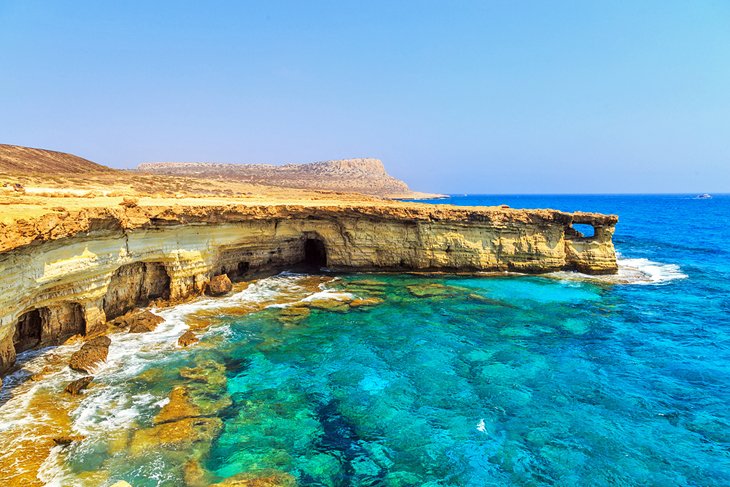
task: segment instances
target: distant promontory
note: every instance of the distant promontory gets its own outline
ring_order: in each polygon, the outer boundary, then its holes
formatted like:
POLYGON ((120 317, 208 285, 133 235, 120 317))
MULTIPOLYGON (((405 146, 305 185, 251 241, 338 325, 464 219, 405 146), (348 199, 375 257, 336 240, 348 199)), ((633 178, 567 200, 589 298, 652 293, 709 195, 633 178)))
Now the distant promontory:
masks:
POLYGON ((137 171, 156 174, 214 179, 232 180, 269 186, 285 187, 316 190, 327 190, 341 192, 353 192, 393 198, 424 198, 441 196, 412 191, 406 183, 388 174, 383 164, 379 159, 369 158, 357 158, 300 164, 287 164, 278 166, 269 164, 245 164, 194 162, 157 162, 139 164, 137 171))

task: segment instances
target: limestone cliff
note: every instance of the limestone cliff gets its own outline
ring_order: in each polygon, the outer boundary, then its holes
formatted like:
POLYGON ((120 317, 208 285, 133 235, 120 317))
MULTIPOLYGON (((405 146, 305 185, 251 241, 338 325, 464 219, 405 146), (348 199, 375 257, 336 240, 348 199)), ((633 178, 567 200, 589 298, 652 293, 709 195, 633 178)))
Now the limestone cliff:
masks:
POLYGON ((0 226, 0 371, 13 363, 17 351, 57 342, 72 333, 90 333, 127 310, 161 297, 175 301, 201 293, 212 276, 225 273, 234 278, 255 270, 284 268, 304 261, 341 270, 506 271, 537 273, 571 269, 593 274, 617 272, 617 264, 612 239, 616 216, 585 213, 568 213, 551 210, 516 210, 505 208, 467 208, 410 204, 320 204, 307 205, 228 205, 224 206, 102 207, 73 212, 57 212, 0 226), (594 226, 595 236, 586 239, 572 228, 572 223, 587 223, 594 226))
POLYGON ((428 195, 411 191, 406 183, 389 175, 380 160, 369 158, 352 159, 318 162, 306 164, 288 164, 279 166, 266 164, 185 163, 179 162, 155 163, 143 163, 137 167, 141 172, 167 175, 243 181, 271 186, 359 193, 390 197, 415 198, 428 195))

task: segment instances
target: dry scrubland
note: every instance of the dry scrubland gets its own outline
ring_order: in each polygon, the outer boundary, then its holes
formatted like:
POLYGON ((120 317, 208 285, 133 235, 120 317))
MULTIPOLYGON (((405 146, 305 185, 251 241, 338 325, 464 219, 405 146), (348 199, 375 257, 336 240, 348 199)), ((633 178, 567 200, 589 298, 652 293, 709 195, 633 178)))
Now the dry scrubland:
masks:
MULTIPOLYGON (((167 206, 275 205, 280 204, 308 205, 326 203, 395 205, 399 204, 374 195, 328 190, 298 188, 286 186, 292 184, 312 184, 311 176, 298 181, 271 178, 274 185, 268 184, 259 177, 259 182, 240 181, 233 177, 223 177, 225 171, 220 170, 194 177, 144 173, 130 170, 115 170, 73 155, 59 152, 0 144, 0 223, 9 224, 19 219, 35 218, 48 213, 68 211, 73 212, 88 208, 110 208, 118 205, 167 206)), ((399 193, 391 196, 413 197, 428 196, 423 193, 411 192, 405 184, 390 177, 384 172, 375 175, 371 180, 383 179, 382 187, 399 189, 399 193)), ((349 174, 329 171, 323 178, 329 177, 329 186, 341 178, 343 187, 354 186, 345 180, 349 174)), ((312 174, 323 174, 322 163, 313 165, 312 174)), ((167 165, 161 165, 154 170, 160 173, 170 170, 167 165)), ((298 165, 298 175, 303 176, 302 165, 298 165)), ((361 160, 368 164, 373 160, 361 160)))

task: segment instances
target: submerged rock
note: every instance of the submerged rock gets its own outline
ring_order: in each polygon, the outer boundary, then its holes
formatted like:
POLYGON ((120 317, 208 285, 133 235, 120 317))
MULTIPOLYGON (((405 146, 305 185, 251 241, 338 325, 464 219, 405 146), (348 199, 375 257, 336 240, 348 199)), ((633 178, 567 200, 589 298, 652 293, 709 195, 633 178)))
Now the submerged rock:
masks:
POLYGON ((183 474, 186 487, 208 487, 211 483, 209 480, 210 474, 204 469, 199 461, 195 459, 190 459, 185 464, 183 468, 183 474))
POLYGON ((307 318, 311 313, 309 308, 301 306, 290 306, 281 309, 279 317, 280 317, 280 320, 288 324, 295 324, 300 322, 307 318))
POLYGON ((385 282, 369 279, 362 279, 358 280, 349 281, 348 285, 358 286, 368 288, 366 287, 375 288, 382 288, 388 286, 385 282))
POLYGON ((187 347, 194 344, 198 342, 199 340, 195 334, 195 333, 189 330, 179 337, 178 341, 178 345, 182 347, 187 347))
POLYGON ((106 336, 100 336, 86 342, 82 347, 71 356, 69 363, 71 369, 87 373, 91 373, 94 367, 100 363, 106 361, 108 354, 108 349, 111 343, 111 339, 106 336))
POLYGON ((229 406, 232 402, 227 392, 226 366, 212 360, 203 360, 196 367, 186 368, 182 368, 179 373, 181 377, 190 380, 186 387, 188 395, 184 398, 192 405, 200 411, 199 415, 208 416, 216 414, 222 409, 229 406))
POLYGON ((187 418, 201 416, 200 410, 191 403, 189 397, 189 392, 187 388, 183 386, 175 386, 169 396, 169 402, 163 406, 159 413, 153 419, 153 424, 160 424, 187 418))
POLYGON ((192 380, 223 388, 226 386, 225 365, 224 365, 213 360, 203 360, 194 367, 181 368, 179 372, 181 377, 192 380))
POLYGON ((380 304, 384 302, 384 300, 379 298, 372 297, 370 298, 359 298, 355 299, 348 304, 352 307, 363 307, 372 306, 380 304))
POLYGON ((457 295, 461 290, 453 287, 437 283, 426 283, 406 286, 410 294, 416 297, 422 298, 441 297, 449 297, 457 295))
POLYGON ((237 475, 227 479, 219 483, 214 484, 210 487, 292 487, 296 485, 296 479, 290 474, 285 472, 274 470, 265 470, 258 472, 249 472, 237 475))
POLYGON ((228 293, 232 290, 233 285, 227 274, 221 274, 213 277, 209 282, 206 289, 206 293, 211 296, 220 296, 224 295, 228 293))
POLYGON ((218 434, 222 428, 222 420, 218 418, 196 417, 160 424, 151 428, 136 431, 130 445, 130 453, 136 456, 148 452, 163 449, 178 451, 188 449, 199 443, 210 443, 218 434))
POLYGON ((93 376, 86 376, 71 382, 65 387, 65 392, 69 393, 73 395, 77 395, 80 394, 80 391, 88 387, 88 386, 93 380, 93 376))
POLYGON ((349 311, 349 306, 348 302, 334 299, 315 299, 305 302, 310 308, 343 313, 349 311))

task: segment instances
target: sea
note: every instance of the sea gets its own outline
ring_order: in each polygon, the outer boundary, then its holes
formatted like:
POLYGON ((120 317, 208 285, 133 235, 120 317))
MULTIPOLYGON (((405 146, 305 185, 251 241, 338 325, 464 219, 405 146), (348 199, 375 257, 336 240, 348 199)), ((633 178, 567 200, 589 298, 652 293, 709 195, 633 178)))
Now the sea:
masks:
MULTIPOLYGON (((202 485, 238 478, 244 485, 363 486, 730 486, 730 194, 703 199, 688 195, 455 195, 432 203, 591 211, 620 215, 614 240, 619 255, 620 275, 596 277, 567 272, 538 276, 508 274, 479 277, 396 274, 301 274, 289 272, 257 280, 222 299, 203 298, 169 309, 155 310, 166 320, 157 332, 114 338, 107 363, 96 374, 92 386, 71 410, 72 431, 85 439, 54 449, 41 468, 41 479, 49 485, 109 485, 121 479, 136 487, 202 485), (160 415, 176 390, 184 390, 196 413, 183 442, 160 415), (201 342, 190 348, 177 347, 176 340, 188 327, 196 330, 201 342)), ((14 434, 23 424, 47 421, 41 410, 31 410, 32 395, 58 393, 73 376, 66 369, 31 384, 27 376, 44 368, 48 355, 71 353, 72 345, 23 354, 24 368, 6 380, 24 384, 23 393, 0 401, 0 435, 6 456, 23 447, 22 437, 14 434)))

